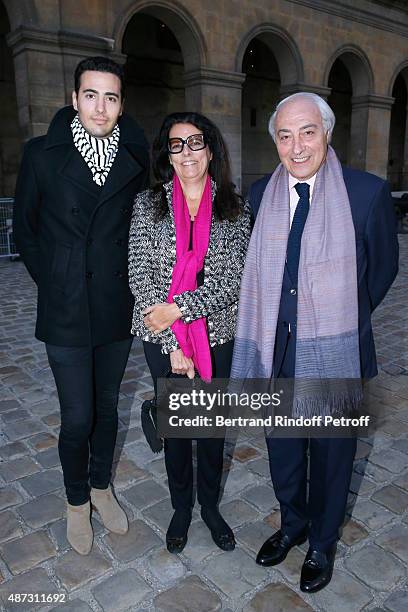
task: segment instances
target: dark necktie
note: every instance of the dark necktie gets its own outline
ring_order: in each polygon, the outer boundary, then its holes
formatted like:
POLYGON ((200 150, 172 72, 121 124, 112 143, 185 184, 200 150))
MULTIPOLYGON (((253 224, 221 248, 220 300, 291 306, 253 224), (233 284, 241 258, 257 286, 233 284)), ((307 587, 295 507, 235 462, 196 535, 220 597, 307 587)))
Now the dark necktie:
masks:
POLYGON ((299 260, 300 256, 301 240, 304 227, 309 210, 309 193, 310 187, 308 183, 298 183, 294 186, 299 196, 299 200, 294 214, 291 228, 288 239, 287 248, 287 266, 292 281, 297 287, 299 260))

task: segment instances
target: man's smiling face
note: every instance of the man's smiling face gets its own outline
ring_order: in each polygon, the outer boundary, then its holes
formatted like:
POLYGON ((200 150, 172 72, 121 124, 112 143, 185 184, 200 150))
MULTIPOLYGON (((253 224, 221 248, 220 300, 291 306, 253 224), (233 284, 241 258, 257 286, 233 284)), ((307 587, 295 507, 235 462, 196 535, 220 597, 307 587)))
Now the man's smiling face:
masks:
POLYGON ((326 156, 328 143, 328 135, 324 129, 319 108, 311 101, 306 98, 299 97, 286 103, 278 110, 275 121, 275 139, 278 152, 281 161, 291 175, 303 182, 315 175, 324 161, 326 156))

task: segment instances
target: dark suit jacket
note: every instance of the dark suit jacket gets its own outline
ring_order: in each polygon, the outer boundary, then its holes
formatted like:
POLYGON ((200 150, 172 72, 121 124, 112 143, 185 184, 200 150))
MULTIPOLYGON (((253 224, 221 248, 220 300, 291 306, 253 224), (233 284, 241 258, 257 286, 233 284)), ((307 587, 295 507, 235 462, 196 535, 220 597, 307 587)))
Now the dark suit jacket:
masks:
MULTIPOLYGON (((361 372, 363 378, 371 378, 377 374, 377 366, 371 321, 371 314, 384 298, 398 271, 398 244, 396 230, 396 220, 390 191, 388 183, 377 176, 364 172, 343 167, 343 176, 350 202, 352 216, 355 229, 358 285, 359 326, 361 372)), ((271 175, 267 175, 250 186, 248 196, 255 219, 264 193, 264 191, 271 175)))
POLYGON ((20 254, 27 268, 38 287, 38 308, 36 338, 51 344, 65 346, 97 345, 130 338, 133 299, 128 286, 127 259, 128 236, 134 195, 148 185, 149 161, 147 145, 142 131, 129 116, 123 115, 119 120, 120 138, 118 151, 104 186, 100 187, 93 181, 91 171, 74 145, 70 125, 75 113, 73 107, 65 107, 58 112, 51 123, 47 135, 30 140, 25 148, 16 188, 14 211, 14 237, 20 254))

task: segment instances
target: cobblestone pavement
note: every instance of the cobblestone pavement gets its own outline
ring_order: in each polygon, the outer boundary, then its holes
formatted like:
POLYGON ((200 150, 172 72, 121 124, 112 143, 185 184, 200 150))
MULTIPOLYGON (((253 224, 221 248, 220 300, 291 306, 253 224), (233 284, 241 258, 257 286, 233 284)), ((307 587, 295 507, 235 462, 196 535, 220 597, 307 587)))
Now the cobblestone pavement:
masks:
POLYGON ((117 494, 132 522, 127 536, 110 535, 94 517, 95 540, 91 556, 81 557, 71 550, 65 538, 65 502, 57 451, 59 411, 53 380, 42 344, 33 338, 35 311, 35 290, 21 262, 0 261, 0 600, 4 610, 126 611, 261 611, 323 610, 332 611, 384 610, 397 611, 408 610, 407 564, 408 560, 408 312, 408 235, 401 237, 401 271, 389 295, 375 315, 375 331, 381 372, 369 389, 371 404, 384 409, 385 417, 375 437, 360 441, 350 495, 350 517, 344 529, 331 584, 317 595, 308 596, 299 592, 298 583, 306 546, 292 550, 283 564, 269 569, 258 567, 253 560, 261 543, 279 524, 279 514, 268 472, 265 443, 261 435, 243 438, 226 447, 226 485, 221 505, 223 513, 235 531, 238 544, 235 552, 221 552, 215 545, 196 511, 186 547, 181 556, 167 554, 163 540, 171 512, 163 457, 151 454, 140 429, 140 403, 151 395, 151 382, 139 344, 135 342, 121 389, 119 408, 120 426, 114 481, 117 494), (66 603, 11 603, 8 595, 18 593, 56 594, 66 598, 66 603))

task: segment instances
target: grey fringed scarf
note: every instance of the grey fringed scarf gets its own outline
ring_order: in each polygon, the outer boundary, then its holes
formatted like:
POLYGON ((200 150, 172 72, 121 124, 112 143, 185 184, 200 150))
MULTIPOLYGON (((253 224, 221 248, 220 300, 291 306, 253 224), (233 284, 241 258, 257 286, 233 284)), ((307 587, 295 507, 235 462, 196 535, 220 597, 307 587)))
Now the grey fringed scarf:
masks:
POLYGON ((103 186, 113 163, 117 153, 120 134, 120 130, 118 125, 115 126, 110 136, 106 138, 97 138, 88 133, 81 124, 77 114, 71 124, 71 128, 73 136, 73 140, 76 147, 92 172, 93 179, 99 186, 103 186))
MULTIPOLYGON (((356 253, 355 234, 347 191, 344 182, 340 162, 330 146, 325 160, 317 175, 310 209, 302 236, 298 282, 298 314, 293 414, 297 416, 336 414, 353 411, 361 400, 356 253)), ((273 375, 273 360, 276 330, 289 230, 289 195, 287 170, 280 164, 272 176, 265 190, 250 243, 241 284, 238 319, 231 378, 244 380, 250 378, 270 379, 273 375)))

